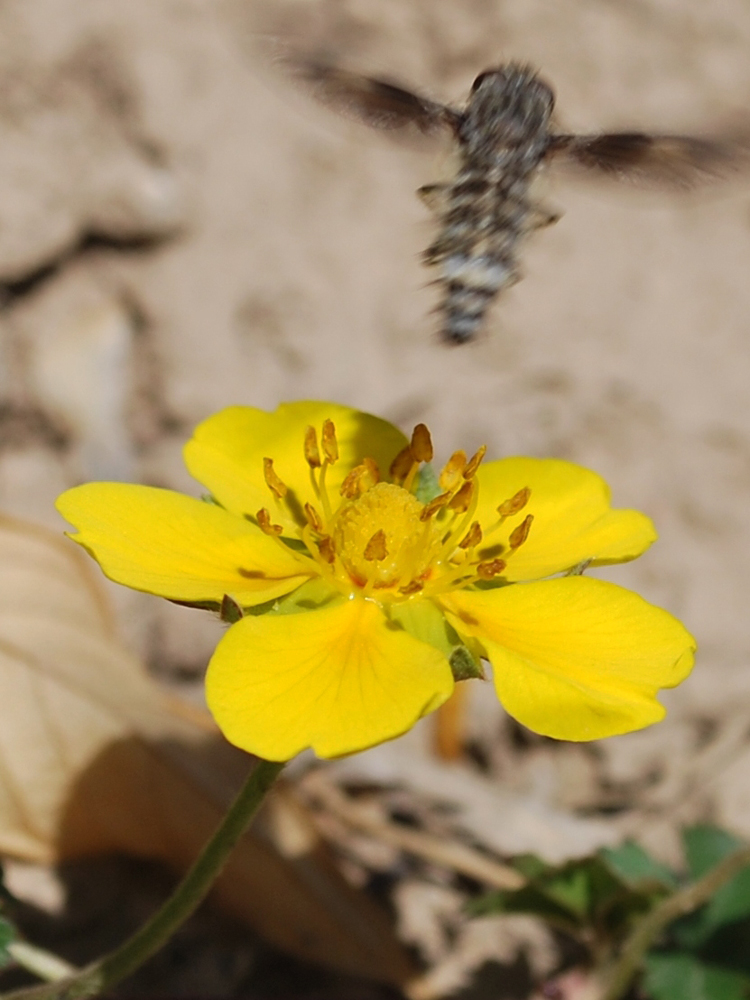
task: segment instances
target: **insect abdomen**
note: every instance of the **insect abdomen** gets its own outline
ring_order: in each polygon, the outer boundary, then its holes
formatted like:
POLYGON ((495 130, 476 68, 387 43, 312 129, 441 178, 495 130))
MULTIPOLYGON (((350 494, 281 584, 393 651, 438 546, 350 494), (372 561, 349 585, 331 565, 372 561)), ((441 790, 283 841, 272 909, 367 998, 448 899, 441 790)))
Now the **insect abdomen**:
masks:
POLYGON ((455 182, 444 190, 445 210, 441 213, 442 231, 425 255, 426 262, 440 268, 439 280, 446 290, 441 309, 444 319, 442 334, 447 341, 462 343, 473 338, 479 331, 490 303, 501 291, 518 281, 517 249, 520 239, 528 229, 529 205, 526 198, 527 184, 519 179, 509 185, 506 177, 488 179, 467 171, 461 173, 455 182))
POLYGON ((446 292, 442 307, 444 318, 443 336, 453 343, 462 343, 471 339, 478 333, 489 305, 502 289, 517 281, 517 272, 514 259, 507 257, 503 259, 485 252, 476 254, 455 253, 448 256, 442 263, 441 279, 445 285, 446 292))

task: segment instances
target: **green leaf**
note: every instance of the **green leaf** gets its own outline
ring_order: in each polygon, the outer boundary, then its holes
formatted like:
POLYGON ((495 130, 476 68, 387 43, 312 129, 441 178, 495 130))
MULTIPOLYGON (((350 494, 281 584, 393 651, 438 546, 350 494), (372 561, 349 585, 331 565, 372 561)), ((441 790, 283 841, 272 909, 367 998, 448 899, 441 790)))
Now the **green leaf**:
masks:
POLYGON ((627 841, 616 848, 605 848, 599 853, 614 875, 630 888, 639 889, 652 886, 672 889, 677 887, 677 878, 669 868, 652 858, 642 847, 633 841, 627 841))
POLYGON ((745 1000, 750 988, 750 978, 740 973, 704 963, 693 956, 685 953, 649 955, 646 961, 646 971, 643 983, 644 990, 651 1000, 745 1000))
POLYGON ((706 911, 706 921, 715 929, 750 916, 750 868, 746 868, 716 892, 709 902, 706 911))
MULTIPOLYGON (((525 855, 514 859, 514 865, 528 880, 528 885, 514 892, 495 893, 476 901, 482 912, 527 912, 549 919, 554 918, 558 925, 561 919, 578 927, 595 921, 600 913, 629 894, 629 890, 614 876, 598 856, 587 857, 558 867, 548 866, 533 855, 525 855)), ((640 897, 635 897, 636 906, 642 909, 640 897)))
POLYGON ((12 959, 7 950, 7 946, 13 942, 17 938, 17 933, 14 925, 4 918, 0 916, 0 968, 12 963, 12 959))
MULTIPOLYGON (((719 888, 706 905, 677 924, 674 929, 674 936, 681 946, 690 949, 698 949, 707 943, 720 928, 750 917, 750 866, 719 888)), ((707 873, 726 857, 742 846, 743 842, 722 829, 703 824, 684 831, 683 835, 688 865, 692 877, 696 879, 707 873)))
POLYGON ((558 876, 547 881, 544 890, 547 896, 576 916, 582 919, 590 913, 593 895, 591 873, 588 865, 577 864, 561 872, 558 876))
POLYGON ((515 891, 502 890, 490 893, 471 902, 466 908, 471 916, 480 916, 490 914, 527 914, 535 916, 558 928, 574 934, 580 927, 580 921, 566 908, 557 904, 535 886, 530 885, 515 891))
POLYGON ((689 873, 693 880, 699 879, 731 853, 741 846, 743 842, 721 828, 706 824, 702 824, 683 830, 683 840, 689 873))
POLYGON ((553 867, 533 853, 527 853, 514 857, 512 863, 513 867, 523 875, 528 881, 535 881, 550 872, 554 871, 553 867))

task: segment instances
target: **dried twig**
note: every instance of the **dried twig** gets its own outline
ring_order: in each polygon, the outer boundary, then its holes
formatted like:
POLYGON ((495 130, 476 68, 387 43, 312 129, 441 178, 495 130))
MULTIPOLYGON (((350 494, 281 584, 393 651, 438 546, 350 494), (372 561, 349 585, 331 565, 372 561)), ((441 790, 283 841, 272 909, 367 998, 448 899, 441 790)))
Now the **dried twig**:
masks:
POLYGON ((449 841, 375 817, 356 805, 339 789, 325 780, 305 781, 305 791, 344 823, 396 848, 427 861, 462 874, 494 888, 510 890, 522 887, 526 881, 521 874, 509 866, 487 857, 467 845, 449 841))

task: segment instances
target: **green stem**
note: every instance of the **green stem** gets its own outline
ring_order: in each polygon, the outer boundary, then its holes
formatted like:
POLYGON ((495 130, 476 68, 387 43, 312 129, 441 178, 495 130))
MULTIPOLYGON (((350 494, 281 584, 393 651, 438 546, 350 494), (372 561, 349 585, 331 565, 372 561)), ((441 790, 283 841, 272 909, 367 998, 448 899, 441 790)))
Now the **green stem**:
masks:
POLYGON ((88 966, 75 975, 58 981, 13 991, 2 995, 1 1000, 81 1000, 99 995, 134 971, 163 946, 206 896, 225 864, 232 850, 249 825, 268 791, 283 768, 283 763, 260 761, 252 771, 239 794, 199 856, 172 894, 157 912, 130 938, 118 948, 88 966))
POLYGON ((627 940, 607 979, 601 1000, 619 1000, 627 991, 649 948, 670 923, 682 916, 692 912, 709 900, 717 890, 750 865, 750 846, 744 846, 726 857, 699 880, 665 899, 639 922, 627 940))

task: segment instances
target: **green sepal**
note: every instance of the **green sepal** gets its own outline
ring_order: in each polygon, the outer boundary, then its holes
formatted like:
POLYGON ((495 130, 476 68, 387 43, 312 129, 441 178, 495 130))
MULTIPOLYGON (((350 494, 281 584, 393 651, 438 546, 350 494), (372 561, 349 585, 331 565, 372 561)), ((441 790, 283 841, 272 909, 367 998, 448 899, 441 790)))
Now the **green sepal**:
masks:
POLYGON ((192 609, 208 611, 217 614, 221 614, 221 603, 214 601, 186 601, 167 598, 168 602, 178 606, 187 607, 192 609))
POLYGON ((459 645, 453 649, 448 659, 455 682, 473 679, 485 680, 485 675, 481 662, 473 654, 467 646, 463 645, 459 645))
POLYGON ((300 586, 291 593, 273 602, 272 612, 276 614, 291 614, 319 610, 324 607, 330 607, 344 602, 346 598, 343 594, 333 588, 322 577, 314 577, 300 586))
POLYGON ((414 489, 414 494, 417 500, 424 504, 427 504, 441 493, 438 476, 431 464, 427 463, 421 466, 416 478, 416 483, 414 489))
POLYGON ((229 624, 233 624, 240 620, 243 616, 243 611, 240 605, 228 594, 224 594, 220 608, 220 617, 222 621, 229 624))
POLYGON ((428 599, 415 598, 401 603, 392 603, 387 609, 389 620, 403 629, 415 638, 436 648, 445 656, 451 666, 456 681, 474 678, 484 679, 484 672, 477 652, 464 643, 435 603, 428 599))

